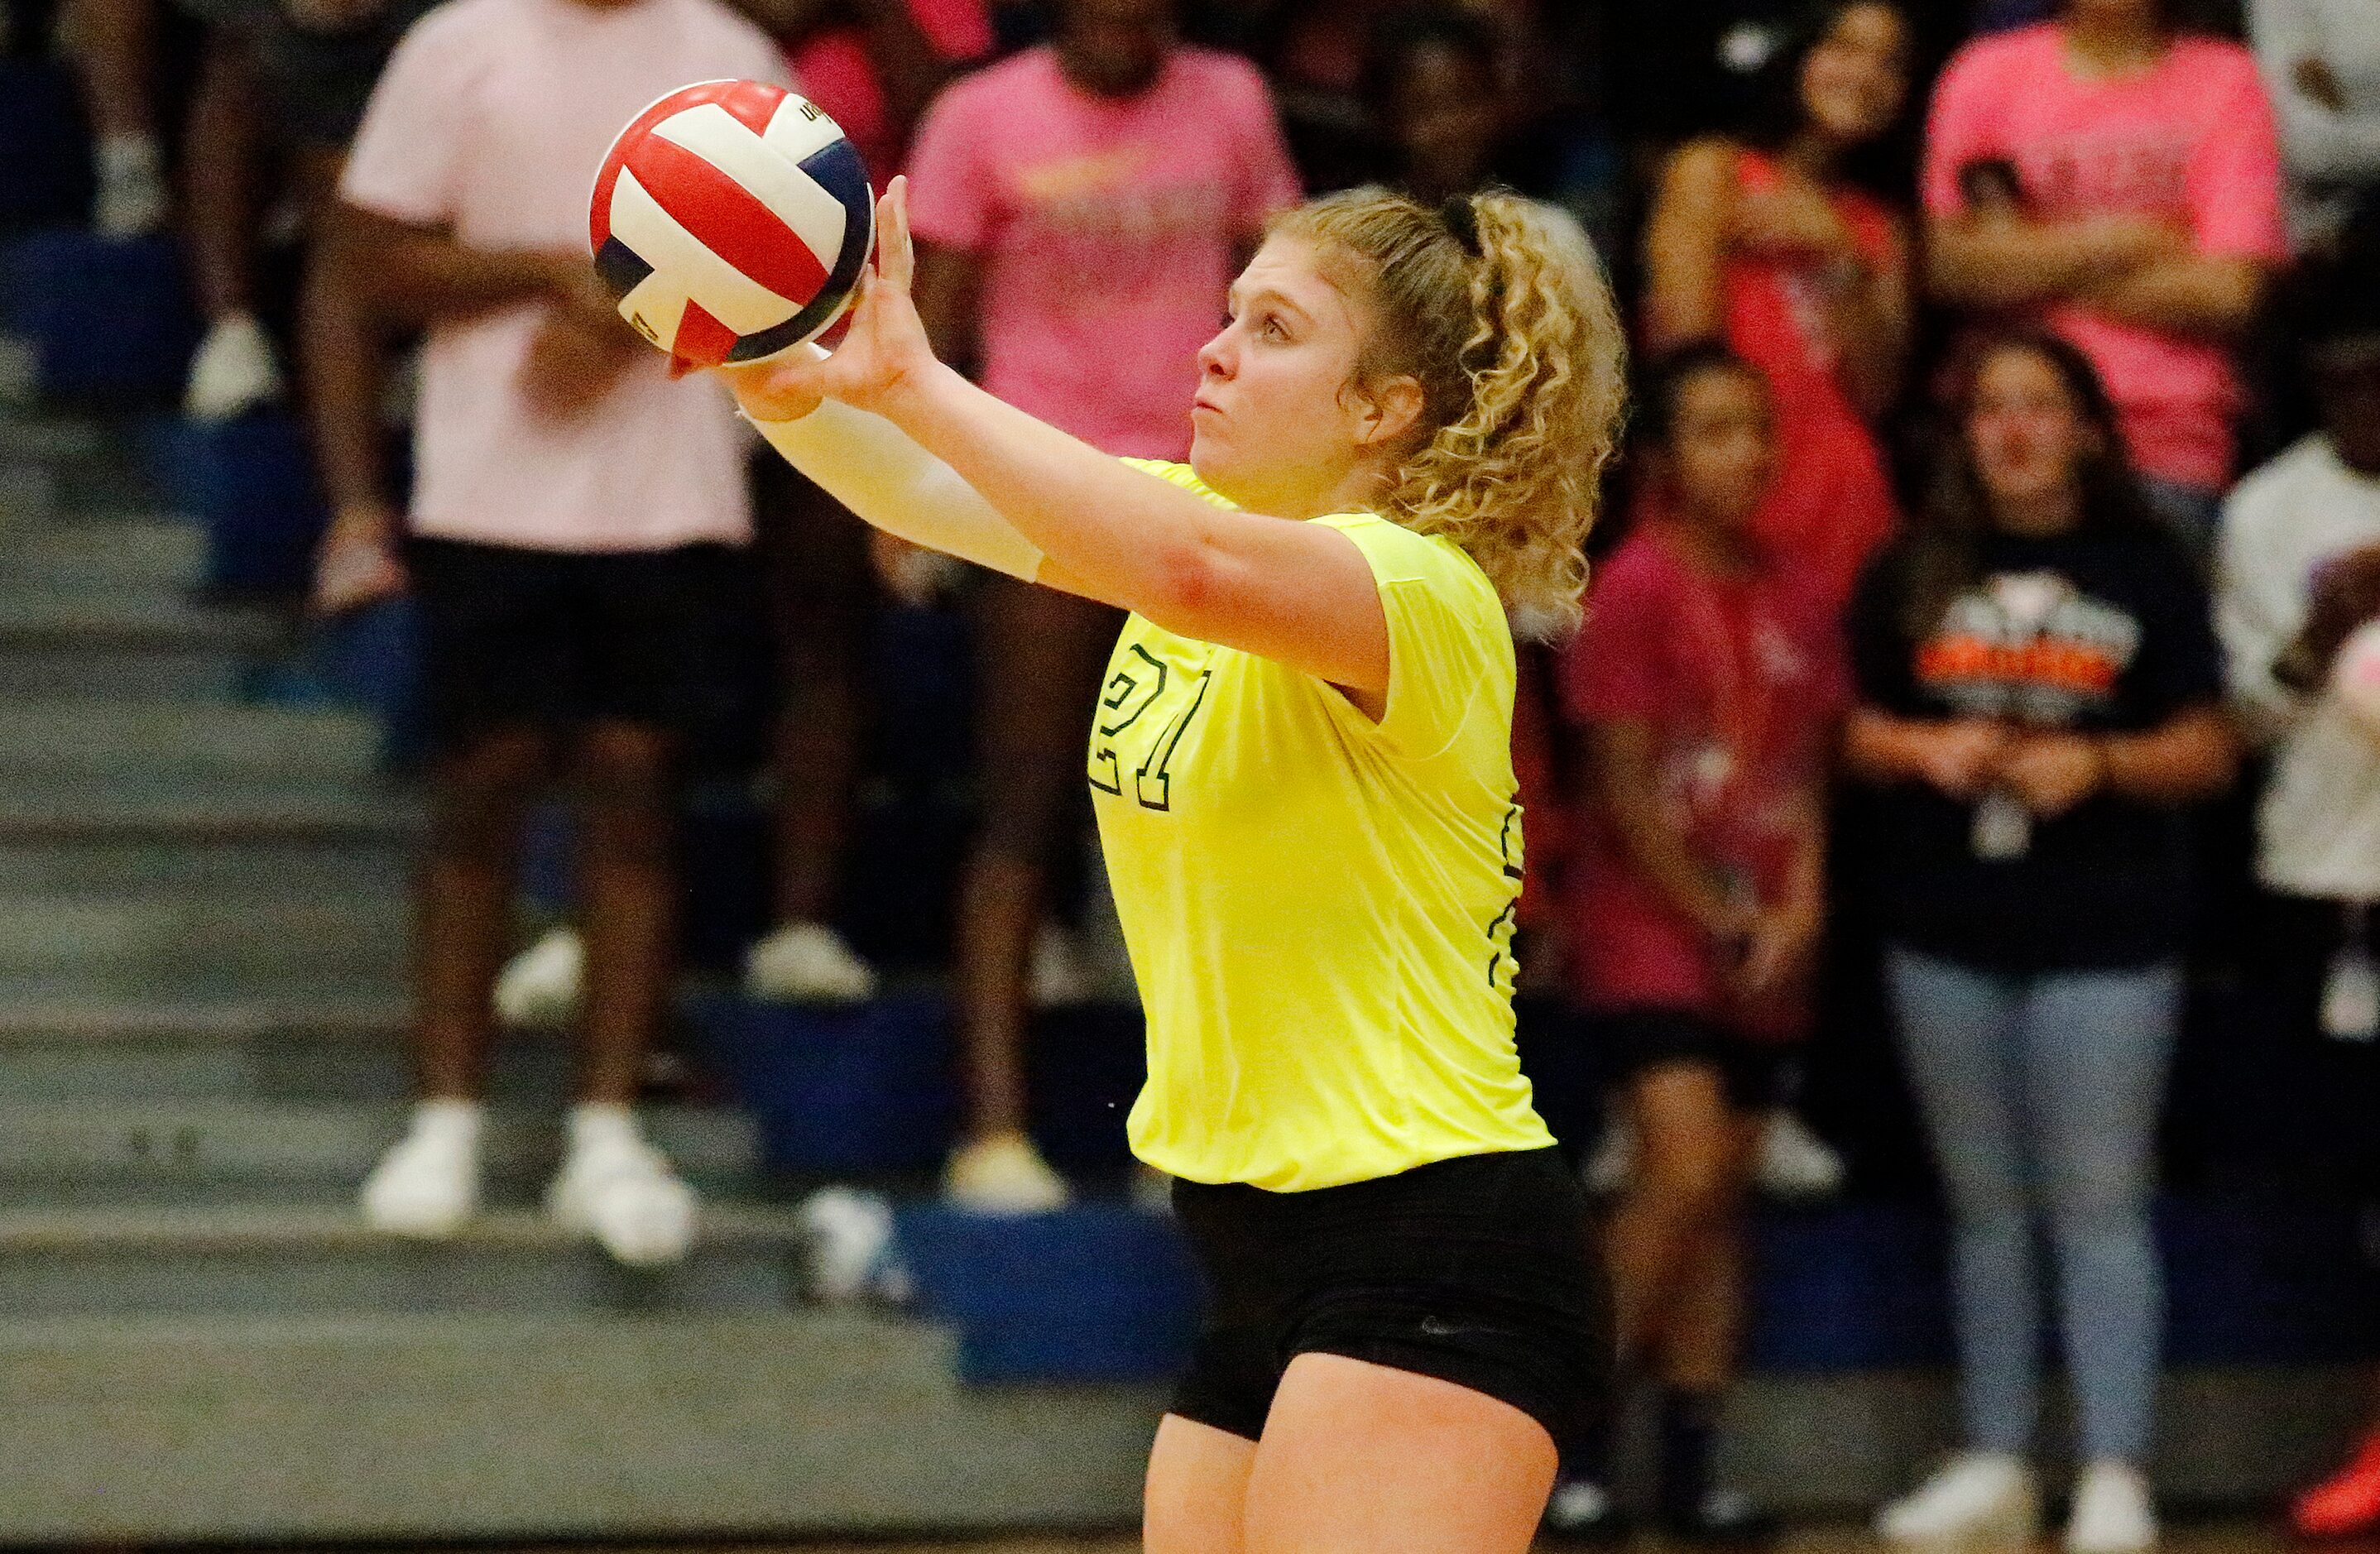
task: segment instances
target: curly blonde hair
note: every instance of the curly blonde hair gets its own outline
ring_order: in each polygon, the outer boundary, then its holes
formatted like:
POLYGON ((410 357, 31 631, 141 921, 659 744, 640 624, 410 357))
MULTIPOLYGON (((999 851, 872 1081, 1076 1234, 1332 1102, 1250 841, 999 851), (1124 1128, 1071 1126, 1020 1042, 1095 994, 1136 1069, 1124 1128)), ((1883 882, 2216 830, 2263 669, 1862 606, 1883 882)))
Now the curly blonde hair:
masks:
POLYGON ((1355 370, 1358 388, 1408 374, 1421 385, 1425 406, 1380 514, 1418 533, 1448 537, 1482 567, 1516 622, 1563 632, 1578 625, 1587 570, 1583 547, 1597 511, 1602 473, 1614 450, 1624 394, 1625 340, 1601 265, 1583 233, 1561 214, 1505 190, 1482 192, 1436 210, 1377 187, 1333 193, 1284 213, 1271 231, 1313 242, 1327 271, 1370 303, 1372 323, 1355 370))

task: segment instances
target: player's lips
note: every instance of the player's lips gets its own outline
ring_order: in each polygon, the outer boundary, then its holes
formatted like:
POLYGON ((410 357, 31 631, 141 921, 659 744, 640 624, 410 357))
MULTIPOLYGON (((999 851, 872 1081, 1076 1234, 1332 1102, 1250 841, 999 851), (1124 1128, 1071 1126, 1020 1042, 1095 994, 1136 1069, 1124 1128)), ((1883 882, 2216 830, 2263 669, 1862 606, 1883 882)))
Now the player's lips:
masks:
POLYGON ((1194 414, 1201 410, 1219 415, 1222 413, 1220 407, 1203 395, 1194 397, 1192 409, 1194 414))

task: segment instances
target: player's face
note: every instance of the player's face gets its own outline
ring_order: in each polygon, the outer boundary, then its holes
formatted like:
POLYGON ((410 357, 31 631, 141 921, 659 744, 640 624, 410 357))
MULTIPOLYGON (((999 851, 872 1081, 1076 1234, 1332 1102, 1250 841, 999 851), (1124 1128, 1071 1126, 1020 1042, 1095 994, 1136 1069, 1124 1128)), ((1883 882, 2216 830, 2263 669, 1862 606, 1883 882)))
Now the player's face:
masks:
POLYGON ((1199 353, 1200 382, 1193 406, 1193 465, 1208 483, 1248 508, 1294 516, 1318 516, 1305 510, 1378 454, 1411 417, 1391 425, 1381 420, 1381 406, 1354 387, 1366 322, 1358 303, 1323 273, 1312 244, 1299 237, 1279 236, 1268 240, 1231 288, 1226 326, 1199 353))
POLYGON ((1740 533, 1767 491, 1778 457, 1773 417, 1766 384, 1747 371, 1717 370, 1697 373, 1679 386, 1668 448, 1671 480, 1682 508, 1692 515, 1740 533))
POLYGON ((1967 434, 1977 473, 1989 498, 2001 508, 2026 508, 2072 493, 2079 483, 2082 463, 2098 440, 2055 365, 2033 350, 2014 346, 1995 351, 1980 367, 1968 416, 1967 434))
POLYGON ((1062 72, 1077 85, 1101 97, 1135 97, 1155 82, 1174 39, 1174 0, 1069 0, 1062 9, 1055 43, 1062 72))
POLYGON ((1841 12, 1830 30, 1809 53, 1803 67, 1800 83, 1803 109, 1815 131, 1842 146, 1857 146, 1873 140, 1888 131, 1901 112, 1909 89, 1909 29, 1897 10, 1881 4, 1854 6, 1841 12))

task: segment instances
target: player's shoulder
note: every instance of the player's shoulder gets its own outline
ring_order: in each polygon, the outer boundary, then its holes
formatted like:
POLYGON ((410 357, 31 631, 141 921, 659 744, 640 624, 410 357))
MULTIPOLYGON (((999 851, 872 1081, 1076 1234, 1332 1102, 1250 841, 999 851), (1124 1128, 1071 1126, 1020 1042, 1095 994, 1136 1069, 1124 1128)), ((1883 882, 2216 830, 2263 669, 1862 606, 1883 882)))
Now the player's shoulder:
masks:
POLYGON ((534 0, 443 0, 422 11, 402 34, 393 55, 388 74, 400 80, 427 67, 443 73, 484 67, 495 55, 491 45, 533 24, 531 11, 534 0))
POLYGON ((2021 81, 2045 69, 2057 67, 2062 50, 2060 34, 2055 22, 2042 22, 1985 34, 1964 42, 1946 63, 1937 86, 1937 95, 2007 81, 2021 81))
POLYGON ((1368 511, 1330 515, 1311 521, 1342 531, 1363 552, 1378 583, 1419 586, 1459 613, 1495 623, 1500 633, 1506 629, 1505 612, 1494 585, 1477 563, 1455 542, 1441 535, 1426 535, 1368 511))
POLYGON ((1189 464, 1164 460, 1126 457, 1120 461, 1127 466, 1159 478, 1219 507, 1235 507, 1235 504, 1206 483, 1189 464))
POLYGON ((930 107, 937 117, 954 112, 978 111, 987 105, 998 106, 1019 93, 1041 89, 1059 76, 1054 49, 1046 44, 1016 52, 965 71, 946 85, 930 107))
POLYGON ((1218 92, 1229 95, 1268 97, 1269 90, 1260 70, 1245 56, 1223 51, 1193 45, 1177 47, 1167 67, 1185 82, 1205 92, 1218 92))
POLYGON ((680 27, 689 34, 707 37, 707 41, 739 46, 780 59, 783 52, 756 22, 721 0, 644 0, 672 9, 680 27))

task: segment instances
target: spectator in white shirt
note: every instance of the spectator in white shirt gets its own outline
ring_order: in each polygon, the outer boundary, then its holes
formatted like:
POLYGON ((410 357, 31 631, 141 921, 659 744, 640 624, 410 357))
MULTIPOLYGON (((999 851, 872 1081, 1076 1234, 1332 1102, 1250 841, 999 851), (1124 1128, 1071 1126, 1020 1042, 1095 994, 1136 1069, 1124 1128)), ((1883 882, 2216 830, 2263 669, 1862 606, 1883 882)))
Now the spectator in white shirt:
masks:
POLYGON ((2380 0, 2249 0, 2248 12, 2253 45, 2277 110, 2289 180, 2292 234, 2301 246, 2333 235, 2358 198, 2380 188, 2380 0))
MULTIPOLYGON (((2271 742, 2273 771, 2260 812, 2258 872, 2267 893, 2250 951, 2252 1004, 2263 1024, 2258 1062, 2287 1095, 2291 1127, 2326 1184, 2360 1177, 2374 1185, 2370 1109, 2380 1083, 2372 1039, 2380 1025, 2380 983, 2374 978, 2371 904, 2380 900, 2380 737, 2355 718, 2328 683, 2342 641, 2380 613, 2380 262, 2329 261, 2303 279, 2306 357, 2321 414, 2321 428, 2245 479, 2231 496, 2223 523, 2218 619, 2235 701, 2245 721, 2271 742)), ((2380 1529, 2380 1429, 2376 1427, 2340 1471, 2296 1499, 2290 1520, 2306 1537, 2364 1536, 2380 1529)))

